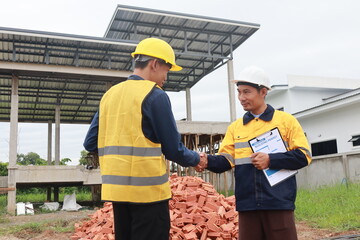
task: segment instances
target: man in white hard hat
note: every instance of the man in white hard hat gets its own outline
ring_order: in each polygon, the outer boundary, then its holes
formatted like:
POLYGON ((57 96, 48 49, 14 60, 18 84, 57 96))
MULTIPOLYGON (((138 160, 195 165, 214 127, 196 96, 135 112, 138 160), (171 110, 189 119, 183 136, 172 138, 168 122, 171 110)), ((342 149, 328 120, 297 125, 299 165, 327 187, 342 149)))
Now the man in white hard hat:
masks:
MULTIPOLYGON (((265 102, 265 98, 270 87, 268 75, 260 68, 255 66, 246 67, 241 73, 239 77, 235 82, 237 86, 239 101, 246 112, 244 116, 231 124, 228 128, 217 155, 208 155, 201 153, 208 161, 206 169, 219 173, 235 168, 235 186, 236 208, 239 213, 239 240, 292 240, 297 239, 294 217, 296 190, 296 179, 294 175, 271 187, 263 171, 268 168, 278 170, 283 169, 296 170, 304 167, 311 163, 311 155, 306 137, 298 121, 290 114, 276 110, 265 102), (285 144, 286 152, 268 153, 260 151, 254 153, 248 141, 277 128, 285 144)), ((202 171, 201 167, 196 169, 202 171)))
POLYGON ((135 68, 133 74, 125 81, 114 86, 105 93, 101 100, 99 111, 92 122, 84 143, 84 148, 90 152, 98 152, 102 181, 102 200, 113 202, 115 236, 117 240, 169 240, 170 221, 168 200, 172 198, 166 168, 165 158, 186 167, 201 164, 199 154, 186 148, 181 142, 171 108, 169 97, 161 88, 167 79, 168 71, 178 71, 183 69, 175 63, 175 55, 171 46, 165 41, 155 38, 148 38, 141 41, 132 54, 135 62, 135 68))

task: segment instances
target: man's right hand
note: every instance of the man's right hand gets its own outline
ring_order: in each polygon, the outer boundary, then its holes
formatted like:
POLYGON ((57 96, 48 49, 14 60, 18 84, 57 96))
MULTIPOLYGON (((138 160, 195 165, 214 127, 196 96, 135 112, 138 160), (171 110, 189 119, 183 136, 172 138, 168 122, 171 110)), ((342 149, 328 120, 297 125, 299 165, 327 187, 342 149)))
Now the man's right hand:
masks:
POLYGON ((208 163, 207 154, 203 152, 201 152, 200 154, 199 152, 200 159, 199 163, 195 168, 195 169, 197 172, 201 172, 207 167, 208 163))

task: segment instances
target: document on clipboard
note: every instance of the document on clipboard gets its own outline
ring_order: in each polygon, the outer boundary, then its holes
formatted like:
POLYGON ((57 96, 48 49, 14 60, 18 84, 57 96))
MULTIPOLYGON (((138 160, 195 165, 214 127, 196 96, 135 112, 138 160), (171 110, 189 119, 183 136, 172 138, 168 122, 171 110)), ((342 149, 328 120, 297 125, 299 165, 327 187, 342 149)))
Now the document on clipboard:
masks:
MULTIPOLYGON (((286 152, 287 150, 279 131, 277 127, 271 130, 252 139, 248 141, 249 144, 253 152, 275 153, 279 153, 286 152)), ((278 169, 270 169, 268 168, 263 170, 264 173, 271 186, 273 186, 290 177, 296 174, 297 172, 296 170, 278 169)))

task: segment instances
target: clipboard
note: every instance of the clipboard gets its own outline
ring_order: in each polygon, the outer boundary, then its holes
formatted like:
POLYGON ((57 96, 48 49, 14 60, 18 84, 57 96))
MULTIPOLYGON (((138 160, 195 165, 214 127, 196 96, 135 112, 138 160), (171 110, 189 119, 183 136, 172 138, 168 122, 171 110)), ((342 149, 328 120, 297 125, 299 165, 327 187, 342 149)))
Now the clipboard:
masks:
MULTIPOLYGON (((275 127, 269 131, 249 140, 248 142, 250 147, 255 154, 255 152, 274 153, 279 153, 286 152, 287 150, 286 146, 277 127, 275 127)), ((298 172, 297 170, 279 169, 270 169, 268 168, 263 170, 264 173, 270 185, 273 186, 281 182, 294 175, 298 172)))

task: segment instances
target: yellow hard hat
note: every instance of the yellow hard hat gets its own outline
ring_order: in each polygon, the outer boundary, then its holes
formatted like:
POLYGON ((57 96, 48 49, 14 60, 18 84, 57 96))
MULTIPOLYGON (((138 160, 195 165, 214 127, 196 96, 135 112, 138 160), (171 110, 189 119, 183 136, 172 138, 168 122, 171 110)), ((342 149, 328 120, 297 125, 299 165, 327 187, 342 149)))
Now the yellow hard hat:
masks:
POLYGON ((135 50, 131 55, 133 58, 137 55, 145 55, 161 59, 168 63, 172 65, 170 71, 179 71, 183 68, 175 64, 175 54, 173 48, 166 42, 160 39, 156 38, 147 38, 143 40, 142 40, 137 46, 135 50))

